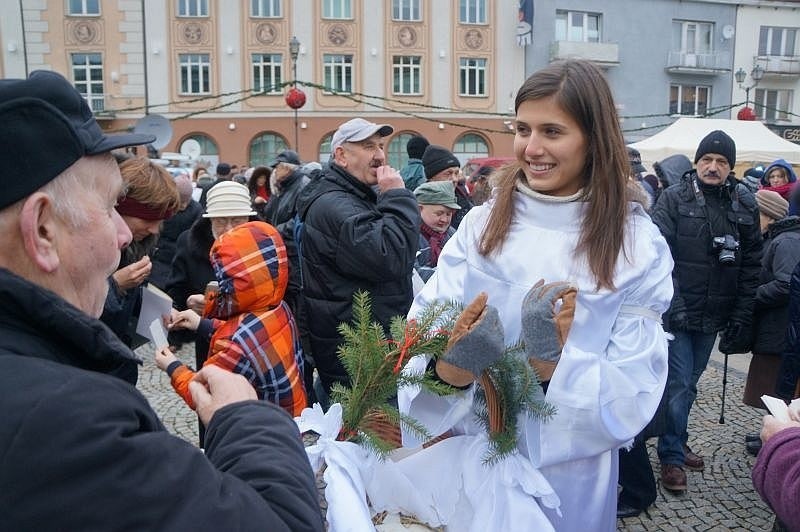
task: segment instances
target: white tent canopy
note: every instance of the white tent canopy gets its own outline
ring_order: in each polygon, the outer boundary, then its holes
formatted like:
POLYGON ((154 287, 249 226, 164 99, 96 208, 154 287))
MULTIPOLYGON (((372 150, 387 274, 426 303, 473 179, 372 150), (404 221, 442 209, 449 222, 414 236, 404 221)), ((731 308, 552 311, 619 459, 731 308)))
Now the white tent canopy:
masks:
POLYGON ((693 160, 698 144, 707 134, 715 130, 722 130, 734 139, 737 150, 737 164, 768 163, 780 158, 784 159, 791 164, 800 164, 800 146, 784 139, 771 131, 759 121, 693 118, 683 117, 653 136, 631 145, 639 151, 643 162, 651 164, 672 155, 683 154, 693 160))

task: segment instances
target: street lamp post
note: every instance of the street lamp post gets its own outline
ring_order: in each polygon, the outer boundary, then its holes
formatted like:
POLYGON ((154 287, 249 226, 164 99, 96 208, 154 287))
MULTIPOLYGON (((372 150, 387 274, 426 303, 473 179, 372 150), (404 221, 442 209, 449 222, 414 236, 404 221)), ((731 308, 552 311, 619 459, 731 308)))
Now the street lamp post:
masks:
POLYGON ((751 85, 743 85, 747 75, 746 71, 741 67, 733 74, 739 86, 739 88, 744 90, 746 94, 745 108, 749 108, 749 94, 750 90, 758 85, 764 75, 764 68, 757 64, 749 74, 753 81, 751 85))
MULTIPOLYGON (((300 43, 296 36, 293 36, 289 43, 289 51, 292 61, 292 67, 293 75, 292 88, 296 87, 297 77, 297 63, 300 47, 300 43)), ((295 140, 294 145, 294 149, 299 152, 298 121, 298 109, 294 107, 294 134, 295 140)))

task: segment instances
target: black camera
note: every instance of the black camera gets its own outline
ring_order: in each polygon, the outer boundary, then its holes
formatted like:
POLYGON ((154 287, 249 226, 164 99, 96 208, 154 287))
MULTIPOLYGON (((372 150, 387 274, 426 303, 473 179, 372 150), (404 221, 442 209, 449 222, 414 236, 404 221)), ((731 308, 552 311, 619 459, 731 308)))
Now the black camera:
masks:
POLYGON ((739 243, 730 233, 719 237, 714 237, 712 241, 714 249, 718 251, 718 260, 721 265, 731 265, 735 263, 736 257, 736 252, 739 247, 739 243))

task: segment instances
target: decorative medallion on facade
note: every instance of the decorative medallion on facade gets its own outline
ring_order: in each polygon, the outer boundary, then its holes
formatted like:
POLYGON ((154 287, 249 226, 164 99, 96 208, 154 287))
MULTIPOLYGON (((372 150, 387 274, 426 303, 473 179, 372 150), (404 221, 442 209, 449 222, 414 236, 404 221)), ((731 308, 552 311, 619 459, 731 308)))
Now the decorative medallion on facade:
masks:
POLYGON ((181 33, 185 42, 191 44, 201 44, 205 39, 205 29, 202 24, 195 22, 189 22, 184 24, 181 33))
POLYGON ((277 38, 277 29, 273 24, 269 23, 261 23, 256 26, 255 34, 257 41, 262 44, 267 45, 274 44, 277 38))
POLYGON ((89 44, 95 42, 99 32, 95 22, 88 21, 79 21, 72 26, 71 31, 72 36, 77 43, 84 44, 89 44))
POLYGON ((406 47, 410 47, 416 44, 417 38, 416 30, 410 26, 403 26, 398 30, 397 37, 400 44, 406 47))
POLYGON ((473 28, 468 30, 465 34, 464 41, 467 47, 473 50, 480 49, 483 45, 484 39, 483 35, 481 31, 473 28))
POLYGON ((330 43, 337 46, 341 46, 347 42, 349 38, 349 34, 347 29, 341 25, 337 24, 332 26, 328 30, 328 39, 330 43))

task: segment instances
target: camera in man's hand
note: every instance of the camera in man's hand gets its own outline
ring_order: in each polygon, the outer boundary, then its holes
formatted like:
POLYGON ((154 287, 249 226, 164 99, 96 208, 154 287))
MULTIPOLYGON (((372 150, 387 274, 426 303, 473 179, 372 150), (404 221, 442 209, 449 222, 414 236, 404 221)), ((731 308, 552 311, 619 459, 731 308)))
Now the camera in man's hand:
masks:
POLYGON ((736 260, 736 253, 739 247, 739 243, 730 233, 725 235, 713 238, 712 242, 714 250, 718 250, 718 260, 721 265, 733 265, 736 260))

